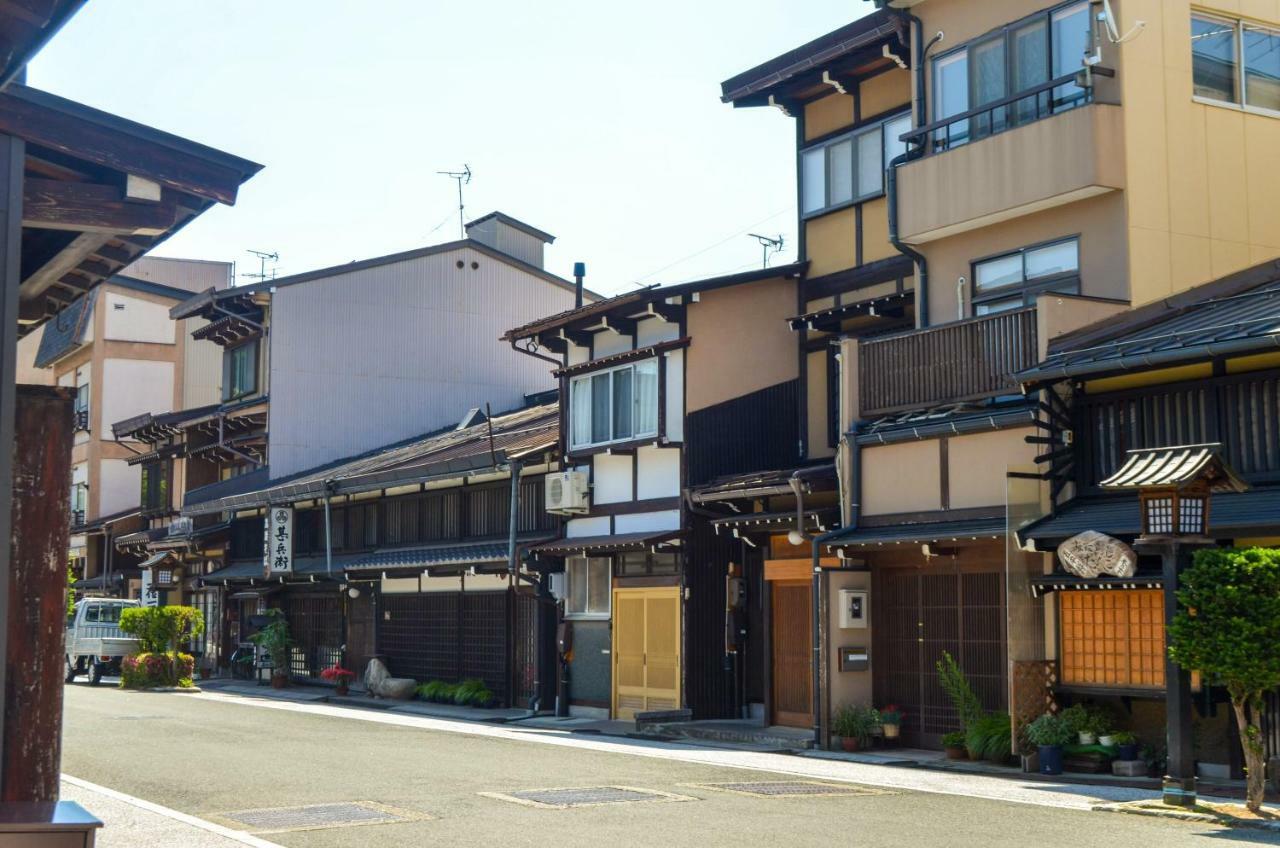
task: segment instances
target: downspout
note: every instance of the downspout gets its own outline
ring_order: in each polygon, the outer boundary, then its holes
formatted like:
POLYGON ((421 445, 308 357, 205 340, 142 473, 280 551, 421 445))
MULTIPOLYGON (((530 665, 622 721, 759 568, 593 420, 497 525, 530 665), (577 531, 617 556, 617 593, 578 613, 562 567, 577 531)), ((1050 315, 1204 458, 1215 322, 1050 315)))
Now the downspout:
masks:
POLYGON ((821 612, 822 588, 822 572, 820 562, 820 548, 825 541, 842 532, 843 527, 820 535, 812 539, 812 586, 811 603, 813 608, 812 627, 813 652, 811 673, 813 684, 813 697, 812 701, 814 742, 815 749, 825 750, 824 729, 822 719, 822 672, 823 640, 825 632, 821 612))
POLYGON ((325 494, 324 499, 325 539, 326 573, 328 578, 332 579, 332 555, 331 532, 331 516, 330 503, 332 492, 334 485, 334 480, 330 479, 324 481, 325 494))
POLYGON ((522 348, 517 345, 515 338, 509 339, 511 348, 519 353, 534 357, 552 364, 559 368, 563 367, 564 363, 558 359, 539 353, 535 350, 527 348, 522 348))
POLYGON ((518 569, 517 544, 517 538, 519 506, 521 463, 518 459, 510 458, 509 462, 510 476, 510 496, 508 542, 509 547, 508 556, 508 568, 509 574, 513 581, 517 581, 518 569))

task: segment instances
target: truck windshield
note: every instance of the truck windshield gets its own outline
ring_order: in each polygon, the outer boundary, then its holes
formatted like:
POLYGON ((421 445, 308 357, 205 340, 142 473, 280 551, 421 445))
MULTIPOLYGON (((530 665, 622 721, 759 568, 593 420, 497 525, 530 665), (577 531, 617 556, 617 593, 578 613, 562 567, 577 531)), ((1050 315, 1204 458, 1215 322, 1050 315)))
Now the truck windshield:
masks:
POLYGON ((94 604, 86 611, 85 622, 104 623, 118 623, 123 606, 118 604, 94 604))

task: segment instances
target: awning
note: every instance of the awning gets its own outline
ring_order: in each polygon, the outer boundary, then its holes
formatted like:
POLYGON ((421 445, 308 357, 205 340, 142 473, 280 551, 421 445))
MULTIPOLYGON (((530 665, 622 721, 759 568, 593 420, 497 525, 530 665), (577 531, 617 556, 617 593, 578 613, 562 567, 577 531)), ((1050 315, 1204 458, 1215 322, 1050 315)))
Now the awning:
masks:
POLYGON ((170 551, 163 551, 152 555, 138 565, 138 569, 148 569, 158 564, 170 556, 170 551))
MULTIPOLYGON (((504 540, 489 540, 481 542, 461 543, 448 543, 429 546, 380 550, 356 559, 345 566, 345 570, 353 572, 387 570, 421 570, 434 567, 455 566, 465 566, 509 562, 508 542, 504 540)), ((517 539, 518 546, 546 540, 546 535, 535 538, 517 539)))
POLYGON ((1006 530, 1006 520, 1002 517, 946 522, 919 523, 849 528, 823 542, 827 547, 866 546, 878 546, 900 544, 918 544, 932 542, 968 541, 1004 537, 1006 530))
POLYGON ((271 594, 280 591, 282 587, 278 584, 265 584, 239 590, 228 596, 228 600, 238 600, 257 599, 271 594))
POLYGON ((1053 574, 1033 577, 1030 581, 1033 598, 1054 591, 1083 590, 1089 589, 1096 590, 1153 589, 1164 587, 1162 575, 1137 575, 1130 577, 1105 577, 1085 578, 1072 575, 1053 574))
POLYGON ((247 560, 233 563, 222 568, 201 576, 199 579, 204 583, 225 583, 235 581, 246 581, 252 579, 264 579, 264 566, 262 560, 247 560))
POLYGON ((1196 481, 1203 481, 1214 493, 1245 492, 1249 487, 1220 456, 1221 445, 1216 443, 1131 450, 1127 452, 1127 459, 1123 467, 1098 484, 1103 489, 1135 489, 1147 487, 1178 487, 1196 481))
MULTIPOLYGON (((1139 498, 1135 493, 1120 497, 1074 500, 1067 503, 1056 515, 1044 518, 1019 531, 1018 535, 1023 542, 1033 541, 1039 550, 1051 550, 1059 542, 1086 530, 1095 530, 1112 536, 1134 538, 1141 532, 1139 498)), ((1238 493, 1213 495, 1209 512, 1210 536, 1218 538, 1249 535, 1266 536, 1280 535, 1280 487, 1275 486, 1238 493)))
MULTIPOLYGON (((711 520, 710 523, 717 534, 728 532, 736 537, 746 533, 784 532, 795 527, 796 515, 794 511, 765 513, 744 513, 711 520)), ((806 530, 824 532, 834 528, 839 522, 839 513, 837 509, 808 510, 804 514, 806 530)))
POLYGON ((679 530, 666 530, 561 539, 532 546, 529 551, 537 554, 553 557, 631 551, 643 551, 667 544, 673 544, 680 534, 679 530))
MULTIPOLYGON (((101 590, 105 589, 108 582, 104 579, 105 575, 99 575, 95 577, 77 580, 72 584, 72 588, 78 590, 101 590)), ((122 572, 113 572, 109 583, 113 586, 118 586, 123 585, 125 576, 122 572)))
POLYGON ((726 500, 749 499, 771 496, 793 494, 790 484, 791 477, 798 473, 806 492, 829 491, 835 488, 836 478, 835 465, 830 459, 817 464, 797 469, 793 468, 761 471, 717 477, 706 483, 690 488, 690 499, 696 503, 707 503, 726 500))

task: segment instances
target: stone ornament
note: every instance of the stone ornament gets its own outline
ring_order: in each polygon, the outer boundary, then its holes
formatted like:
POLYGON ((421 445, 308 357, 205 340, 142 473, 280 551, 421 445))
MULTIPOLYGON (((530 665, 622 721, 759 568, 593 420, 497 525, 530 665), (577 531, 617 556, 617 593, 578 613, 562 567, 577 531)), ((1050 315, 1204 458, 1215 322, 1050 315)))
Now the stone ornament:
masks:
POLYGON ((1058 546, 1057 555, 1065 570, 1071 574, 1084 578, 1094 578, 1103 573, 1118 577, 1131 577, 1136 573, 1137 556, 1131 547, 1119 540, 1098 531, 1088 530, 1071 537, 1058 546))
POLYGON ((409 678, 392 678, 389 671, 383 662, 377 659, 372 659, 369 663, 365 673, 365 682, 367 690, 374 696, 398 700, 407 700, 413 697, 417 681, 409 678))

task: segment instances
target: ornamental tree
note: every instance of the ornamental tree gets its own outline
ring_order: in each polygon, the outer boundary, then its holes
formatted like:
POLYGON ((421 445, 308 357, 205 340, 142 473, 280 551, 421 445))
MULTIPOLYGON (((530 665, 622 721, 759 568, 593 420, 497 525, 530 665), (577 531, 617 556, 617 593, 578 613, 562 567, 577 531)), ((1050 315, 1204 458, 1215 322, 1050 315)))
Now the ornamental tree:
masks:
POLYGON ((1212 548, 1196 551, 1192 565, 1180 575, 1179 610, 1169 625, 1170 657, 1183 668, 1200 671, 1207 681, 1227 688, 1241 735, 1247 778, 1247 807, 1254 812, 1260 811, 1264 793, 1264 751, 1261 717, 1265 692, 1280 686, 1280 653, 1273 649, 1280 641, 1280 550, 1267 548, 1230 549, 1212 548))

